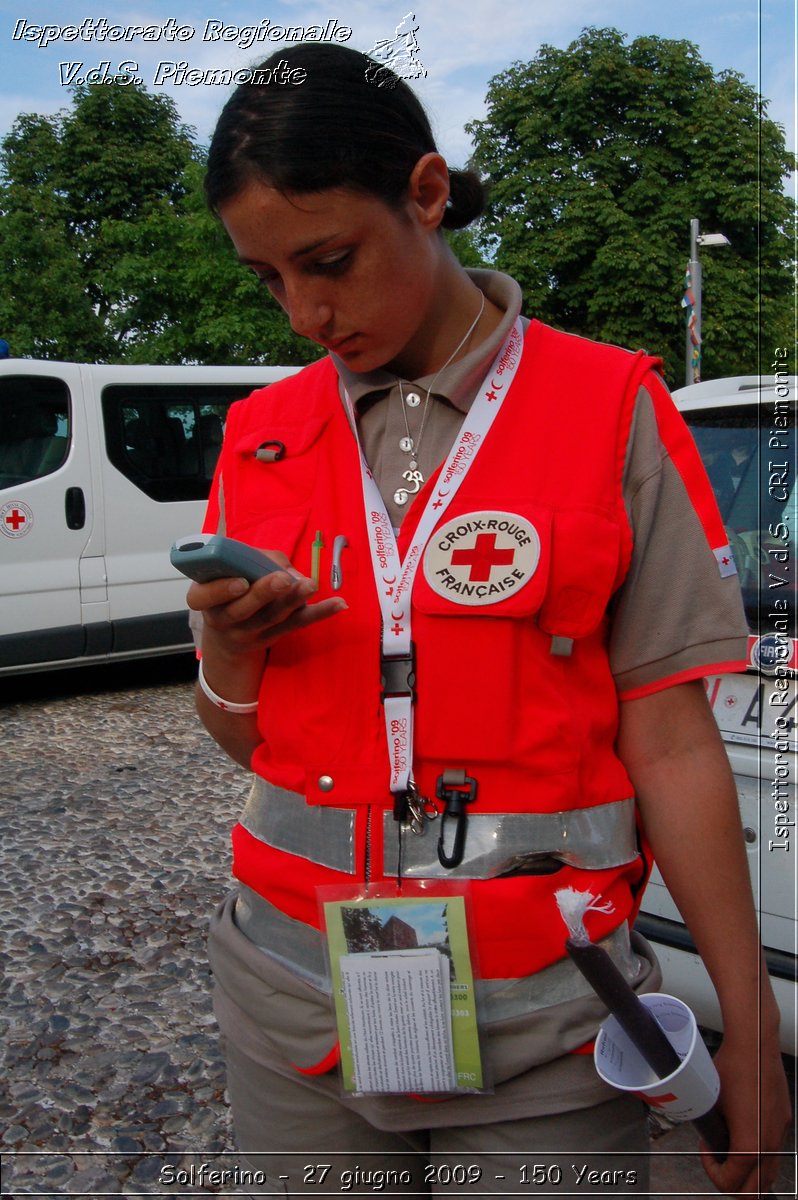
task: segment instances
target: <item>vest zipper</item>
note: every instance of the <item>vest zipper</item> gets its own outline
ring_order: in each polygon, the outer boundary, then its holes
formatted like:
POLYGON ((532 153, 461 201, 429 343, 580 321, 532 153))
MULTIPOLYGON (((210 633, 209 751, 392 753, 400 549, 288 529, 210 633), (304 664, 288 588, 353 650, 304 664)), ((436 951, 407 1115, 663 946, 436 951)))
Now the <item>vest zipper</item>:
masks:
POLYGON ((371 880, 371 846, 372 824, 372 807, 370 804, 367 808, 365 839, 364 872, 364 882, 368 884, 371 880))

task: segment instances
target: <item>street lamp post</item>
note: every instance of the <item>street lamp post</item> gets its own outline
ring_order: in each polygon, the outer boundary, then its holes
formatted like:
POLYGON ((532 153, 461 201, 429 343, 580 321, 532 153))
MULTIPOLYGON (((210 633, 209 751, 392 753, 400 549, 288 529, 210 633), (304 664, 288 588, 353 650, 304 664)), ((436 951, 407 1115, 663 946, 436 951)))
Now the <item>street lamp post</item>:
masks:
POLYGON ((684 307, 688 309, 686 327, 685 381, 687 385, 701 381, 701 327, 702 305, 702 276, 698 250, 700 246, 708 247, 730 245, 729 239, 721 233, 700 234, 699 219, 692 219, 690 223, 690 259, 688 263, 684 307))

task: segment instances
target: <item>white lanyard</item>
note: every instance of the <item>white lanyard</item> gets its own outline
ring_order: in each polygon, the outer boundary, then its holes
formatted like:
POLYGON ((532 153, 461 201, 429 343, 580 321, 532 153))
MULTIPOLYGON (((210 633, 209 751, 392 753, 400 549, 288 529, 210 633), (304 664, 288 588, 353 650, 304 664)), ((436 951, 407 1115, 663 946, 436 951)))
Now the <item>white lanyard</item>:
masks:
MULTIPOLYGON (((382 497, 360 447, 362 485, 373 571, 382 617, 382 654, 385 720, 390 766, 390 791, 395 794, 407 792, 411 779, 413 756, 413 696, 414 672, 411 633, 411 594, 414 580, 426 543, 460 488, 486 435, 490 429, 513 381, 523 348, 523 328, 517 319, 507 338, 490 366, 437 480, 435 493, 429 497, 404 560, 400 561, 396 537, 382 497)), ((357 428, 351 399, 345 391, 345 399, 356 436, 357 428)))

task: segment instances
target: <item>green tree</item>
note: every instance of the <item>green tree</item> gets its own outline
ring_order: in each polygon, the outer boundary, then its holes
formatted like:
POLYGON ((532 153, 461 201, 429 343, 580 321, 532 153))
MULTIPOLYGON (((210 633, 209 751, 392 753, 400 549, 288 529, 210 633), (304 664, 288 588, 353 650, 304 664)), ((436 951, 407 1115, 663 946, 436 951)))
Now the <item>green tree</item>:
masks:
POLYGON ((59 344, 69 345, 72 339, 91 339, 96 323, 89 295, 83 291, 80 263, 70 248, 62 195, 57 185, 55 163, 58 151, 58 137, 55 123, 47 118, 25 115, 19 118, 3 149, 4 180, 0 184, 0 261, 3 283, 0 293, 0 326, 14 353, 31 353, 34 345, 42 356, 54 357, 59 344), (46 319, 52 311, 54 320, 46 319))
POLYGON ((52 118, 27 113, 19 117, 0 149, 0 264, 5 285, 0 293, 0 327, 14 354, 104 362, 304 362, 318 355, 312 345, 294 336, 284 318, 240 265, 218 221, 207 210, 202 193, 202 153, 190 128, 180 125, 173 101, 131 82, 76 87, 71 109, 52 118))
POLYGON ((341 909, 342 922, 348 950, 352 952, 360 952, 380 950, 383 946, 383 925, 378 916, 370 909, 354 907, 345 907, 341 909))
POLYGON ((463 229, 445 231, 445 237, 454 254, 462 265, 467 268, 490 269, 492 265, 480 244, 475 227, 471 226, 463 229))
POLYGON ((320 356, 320 348, 294 334, 282 310, 252 273, 242 267, 220 221, 207 209, 202 186, 204 166, 195 160, 187 166, 182 177, 187 190, 177 206, 161 201, 131 228, 107 229, 109 240, 118 234, 122 243, 111 270, 117 289, 128 297, 126 315, 132 334, 128 340, 126 359, 137 362, 181 362, 304 364, 320 356))
POLYGON ((474 163, 491 184, 490 208, 481 228, 482 244, 493 249, 497 266, 514 274, 524 289, 527 311, 561 328, 663 355, 672 385, 684 381, 684 318, 680 304, 689 249, 689 221, 698 217, 703 231, 724 232, 732 246, 703 254, 703 377, 756 372, 791 335, 791 231, 795 205, 783 190, 783 176, 796 165, 780 127, 766 116, 766 102, 734 71, 714 72, 690 42, 642 36, 629 43, 614 29, 588 29, 564 51, 545 45, 531 63, 516 63, 490 82, 487 117, 468 126, 475 143, 474 163))

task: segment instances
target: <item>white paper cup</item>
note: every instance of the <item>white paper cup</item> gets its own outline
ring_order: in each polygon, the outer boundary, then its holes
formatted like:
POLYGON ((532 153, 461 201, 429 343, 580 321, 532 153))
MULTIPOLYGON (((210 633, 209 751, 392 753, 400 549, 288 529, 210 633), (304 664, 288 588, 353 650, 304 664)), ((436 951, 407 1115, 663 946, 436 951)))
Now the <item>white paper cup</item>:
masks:
POLYGON ((674 1122, 693 1120, 709 1111, 717 1099, 720 1087, 719 1077, 711 1057, 698 1031, 694 1015, 687 1005, 675 997, 658 993, 640 995, 641 1001, 652 1010, 663 1030, 682 1061, 679 1067, 667 1078, 659 1078, 612 1015, 601 1026, 595 1043, 594 1058, 596 1069, 603 1080, 619 1090, 637 1094, 674 1122))

